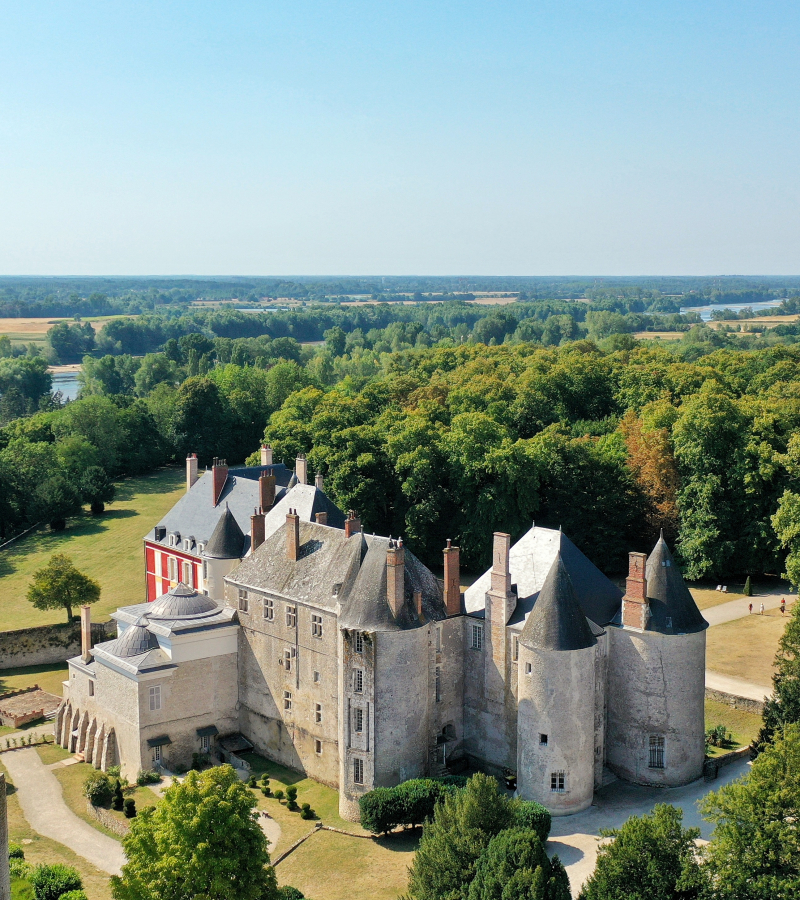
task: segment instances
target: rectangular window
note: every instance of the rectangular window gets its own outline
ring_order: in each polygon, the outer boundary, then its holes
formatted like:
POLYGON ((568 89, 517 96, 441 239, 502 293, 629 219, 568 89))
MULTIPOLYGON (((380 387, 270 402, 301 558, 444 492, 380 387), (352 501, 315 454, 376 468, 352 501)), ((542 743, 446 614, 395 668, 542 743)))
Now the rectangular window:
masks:
POLYGON ((353 688, 354 692, 359 693, 363 692, 363 669, 355 669, 353 679, 353 688))
POLYGON ((93 680, 89 680, 88 687, 88 693, 91 698, 95 695, 95 683, 93 680))
POLYGON ((435 670, 435 701, 438 703, 441 699, 441 668, 437 666, 435 670))
POLYGON ((663 735, 650 735, 649 740, 649 768, 665 768, 665 740, 663 735))
POLYGON ((363 732, 363 715, 364 711, 360 708, 355 708, 353 711, 353 728, 355 733, 359 734, 363 732))
POLYGON ((525 674, 528 675, 532 674, 532 663, 526 661, 525 666, 525 674))
POLYGON ((149 707, 150 711, 157 711, 161 709, 161 686, 154 686, 149 688, 149 707))
POLYGON ((548 735, 546 734, 540 734, 540 738, 539 742, 541 746, 546 746, 548 743, 548 735))
POLYGON ((317 724, 322 723, 322 705, 318 703, 315 706, 315 720, 317 724))
POLYGON ((363 634, 360 632, 356 632, 354 639, 354 646, 355 652, 362 653, 364 648, 363 634))
POLYGON ((296 611, 296 607, 292 606, 286 606, 286 626, 292 628, 296 627, 297 620, 296 611))
POLYGON ((153 748, 152 757, 154 764, 160 764, 162 757, 162 750, 161 746, 157 746, 153 748))
POLYGON ((248 612, 249 606, 249 602, 247 590, 239 589, 238 594, 238 607, 240 611, 244 612, 248 612))
POLYGON ((284 667, 287 672, 292 672, 292 662, 296 657, 296 648, 285 648, 284 650, 282 663, 284 667))
POLYGON ((208 579, 208 570, 207 561, 203 559, 202 568, 202 573, 204 581, 208 579))
POLYGON ((555 772, 551 773, 551 792, 565 792, 565 774, 562 770, 561 772, 555 772))
POLYGON ((312 636, 319 638, 323 637, 323 621, 321 615, 312 614, 311 619, 312 636))
POLYGON ((519 639, 516 635, 512 639, 512 652, 514 661, 519 661, 519 639))
POLYGON ((363 785, 364 781, 363 764, 363 759, 353 759, 353 782, 359 785, 363 785))
POLYGON ((168 557, 168 572, 169 580, 177 582, 178 578, 178 568, 177 559, 174 557, 168 557))
POLYGON ((264 601, 263 611, 263 615, 264 619, 270 621, 274 620, 274 604, 273 600, 269 598, 265 598, 264 601))
POLYGON ((315 751, 317 755, 321 755, 322 753, 322 741, 318 739, 316 740, 315 741, 315 751))
POLYGON ((313 676, 313 682, 317 684, 321 682, 321 676, 320 672, 316 671, 314 671, 313 676))
POLYGON ((292 710, 292 693, 289 691, 284 691, 284 710, 292 710))
POLYGON ((193 568, 192 563, 184 561, 182 565, 183 571, 183 583, 190 587, 194 587, 193 568))
POLYGON ((475 650, 482 650, 483 642, 483 626, 474 623, 471 627, 471 648, 475 650))

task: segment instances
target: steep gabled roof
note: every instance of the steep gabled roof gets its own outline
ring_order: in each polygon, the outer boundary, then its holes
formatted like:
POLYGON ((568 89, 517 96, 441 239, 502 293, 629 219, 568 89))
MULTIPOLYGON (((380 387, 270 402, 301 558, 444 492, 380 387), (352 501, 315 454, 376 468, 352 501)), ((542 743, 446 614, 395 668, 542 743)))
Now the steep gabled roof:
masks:
POLYGON ((647 630, 661 631, 667 633, 690 633, 700 631, 708 627, 708 623, 704 619, 684 581, 680 569, 676 564, 664 539, 662 533, 647 561, 646 568, 647 592, 650 603, 650 619, 647 630))
POLYGON ((559 552, 551 566, 533 609, 526 622, 522 632, 521 643, 529 649, 564 651, 585 649, 595 645, 596 641, 588 621, 579 604, 569 575, 559 552))
POLYGON ((204 555, 212 558, 227 559, 239 559, 244 555, 245 535, 227 505, 216 526, 205 548, 204 555))

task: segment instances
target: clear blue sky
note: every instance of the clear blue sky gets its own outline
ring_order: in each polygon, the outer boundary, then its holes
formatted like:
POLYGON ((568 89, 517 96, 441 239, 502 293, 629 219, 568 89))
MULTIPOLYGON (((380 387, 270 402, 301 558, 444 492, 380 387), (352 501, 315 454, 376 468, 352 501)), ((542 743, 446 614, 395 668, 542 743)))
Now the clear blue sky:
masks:
POLYGON ((535 2, 268 2, 10 1, 0 6, 0 274, 800 274, 800 5, 796 2, 652 2, 535 2))

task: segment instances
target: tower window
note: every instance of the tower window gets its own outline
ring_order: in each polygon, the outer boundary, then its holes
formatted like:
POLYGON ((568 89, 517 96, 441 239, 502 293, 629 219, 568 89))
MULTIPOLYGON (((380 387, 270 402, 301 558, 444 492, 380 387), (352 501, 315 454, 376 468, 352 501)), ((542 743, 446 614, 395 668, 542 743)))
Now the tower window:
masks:
POLYGON ((518 661, 519 657, 519 639, 516 635, 512 639, 512 651, 513 661, 518 661))
POLYGON ((353 782, 359 785, 363 785, 364 781, 363 760, 357 758, 353 760, 353 782))
POLYGON ((540 733, 539 738, 539 742, 541 746, 547 746, 548 744, 548 736, 549 735, 540 733))
POLYGON ((649 740, 649 768, 658 768, 663 769, 665 766, 665 740, 663 735, 650 735, 649 740))
POLYGON ((441 652, 441 628, 437 626, 435 630, 435 648, 437 652, 441 652))
POLYGON ((435 701, 438 703, 441 699, 441 669, 438 665, 435 669, 435 701))
POLYGON ((318 724, 322 722, 322 705, 318 703, 315 706, 315 722, 318 724))
POLYGON ((359 632, 355 632, 354 645, 355 652, 359 653, 363 653, 364 647, 363 633, 359 632))
POLYGON ((531 675, 532 673, 532 663, 530 662, 526 662, 525 665, 525 674, 527 675, 531 675))
POLYGON ((321 755, 322 753, 322 741, 316 738, 315 743, 315 751, 317 755, 321 755))
POLYGON ((95 683, 94 681, 90 679, 88 683, 88 693, 91 698, 95 695, 95 683))
POLYGON ((551 773, 551 792, 565 792, 565 773, 561 771, 551 773))
POLYGON ((313 671, 313 682, 317 684, 321 682, 321 673, 317 671, 313 671))
POLYGON ((474 623, 471 627, 471 648, 478 651, 482 650, 483 642, 483 626, 474 623))
POLYGON ((354 672, 353 690, 357 693, 363 693, 363 669, 355 669, 354 672))
POLYGON ((358 734, 363 733, 363 714, 364 712, 362 708, 355 708, 353 711, 353 724, 354 732, 358 734))

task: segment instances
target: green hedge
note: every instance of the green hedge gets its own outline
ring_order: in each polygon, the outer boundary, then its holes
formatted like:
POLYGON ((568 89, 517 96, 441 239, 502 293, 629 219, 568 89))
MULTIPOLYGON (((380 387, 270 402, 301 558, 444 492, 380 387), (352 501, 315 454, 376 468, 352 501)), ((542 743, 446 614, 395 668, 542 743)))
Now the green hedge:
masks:
POLYGON ((513 804, 516 827, 532 830, 536 833, 542 843, 546 842, 551 829, 551 815, 547 808, 534 801, 514 800, 513 804))
POLYGON ((413 826, 420 825, 433 816, 436 804, 447 792, 464 787, 467 779, 460 776, 450 776, 440 779, 413 779, 391 788, 377 788, 362 796, 359 801, 361 826, 374 833, 386 833, 400 826, 413 826))

